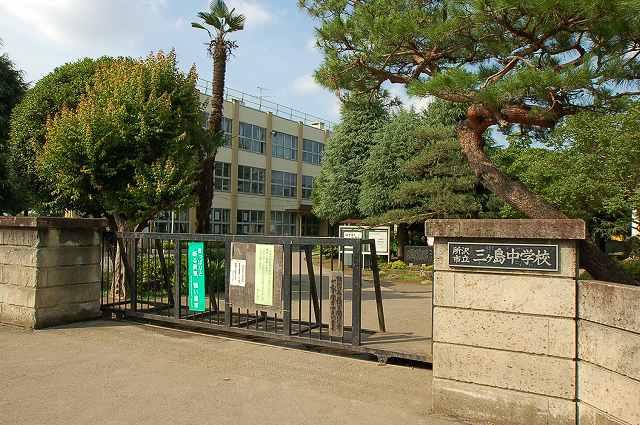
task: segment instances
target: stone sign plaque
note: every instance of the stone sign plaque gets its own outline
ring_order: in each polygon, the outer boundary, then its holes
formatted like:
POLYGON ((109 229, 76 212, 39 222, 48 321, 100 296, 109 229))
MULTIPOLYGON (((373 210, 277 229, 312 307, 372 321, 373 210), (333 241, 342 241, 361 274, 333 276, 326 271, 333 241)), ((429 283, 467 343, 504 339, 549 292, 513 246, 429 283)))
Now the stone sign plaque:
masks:
POLYGON ((405 246, 405 263, 416 264, 433 265, 433 247, 427 246, 405 246))
POLYGON ((490 243, 448 242, 449 267, 463 267, 524 270, 537 271, 558 271, 559 257, 558 245, 526 244, 490 243))

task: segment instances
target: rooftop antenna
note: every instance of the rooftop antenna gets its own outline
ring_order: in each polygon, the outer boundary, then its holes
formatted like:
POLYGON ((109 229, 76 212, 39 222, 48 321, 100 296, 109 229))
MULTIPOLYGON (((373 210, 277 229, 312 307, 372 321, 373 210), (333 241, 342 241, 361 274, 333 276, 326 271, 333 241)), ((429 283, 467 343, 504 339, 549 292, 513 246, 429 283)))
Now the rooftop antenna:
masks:
POLYGON ((263 99, 270 97, 272 97, 268 95, 264 95, 263 93, 270 90, 270 89, 264 87, 258 86, 257 87, 257 88, 259 92, 259 110, 263 109, 262 108, 262 103, 263 99))

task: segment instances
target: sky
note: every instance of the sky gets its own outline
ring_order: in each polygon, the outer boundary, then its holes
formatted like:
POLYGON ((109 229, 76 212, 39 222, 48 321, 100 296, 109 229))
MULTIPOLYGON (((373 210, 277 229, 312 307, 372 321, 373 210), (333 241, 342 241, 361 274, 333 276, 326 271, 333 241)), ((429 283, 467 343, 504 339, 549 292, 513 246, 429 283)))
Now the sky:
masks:
MULTIPOLYGON (((3 41, 0 53, 7 53, 19 68, 23 70, 27 81, 35 82, 58 66, 84 57, 117 56, 143 57, 154 51, 175 49, 181 66, 186 72, 194 63, 201 78, 211 80, 212 65, 204 44, 207 40, 207 33, 190 27, 198 11, 208 9, 209 0, 0 0, 0 37, 3 41)), ((227 0, 227 4, 246 16, 245 30, 232 34, 239 46, 230 60, 227 70, 227 87, 257 95, 263 87, 262 95, 269 100, 324 118, 334 123, 339 121, 339 102, 332 93, 317 84, 312 75, 323 59, 321 53, 314 45, 314 21, 297 6, 297 0, 227 0)), ((425 105, 424 100, 408 99, 403 86, 390 86, 390 91, 419 109, 425 105)))

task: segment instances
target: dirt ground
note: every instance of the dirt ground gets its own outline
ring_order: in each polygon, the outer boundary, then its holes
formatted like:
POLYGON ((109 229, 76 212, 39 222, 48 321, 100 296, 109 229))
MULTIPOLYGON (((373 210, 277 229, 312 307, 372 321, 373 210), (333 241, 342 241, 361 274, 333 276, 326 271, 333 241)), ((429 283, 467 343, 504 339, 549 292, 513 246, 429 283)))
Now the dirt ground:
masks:
POLYGON ((459 423, 449 419, 429 415, 432 372, 427 369, 392 365, 380 366, 375 362, 168 329, 126 322, 97 321, 46 330, 30 331, 0 325, 0 424, 245 424, 249 425, 262 424, 412 424, 449 425, 459 423))

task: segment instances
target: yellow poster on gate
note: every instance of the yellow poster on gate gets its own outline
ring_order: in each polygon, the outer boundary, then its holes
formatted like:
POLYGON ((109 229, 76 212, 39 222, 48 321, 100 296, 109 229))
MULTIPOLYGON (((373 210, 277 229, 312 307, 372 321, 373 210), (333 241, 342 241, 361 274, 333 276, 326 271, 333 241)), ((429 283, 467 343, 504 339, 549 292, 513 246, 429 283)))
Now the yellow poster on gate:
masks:
POLYGON ((258 305, 273 306, 273 297, 274 253, 274 245, 256 244, 255 267, 255 296, 254 303, 258 305))

